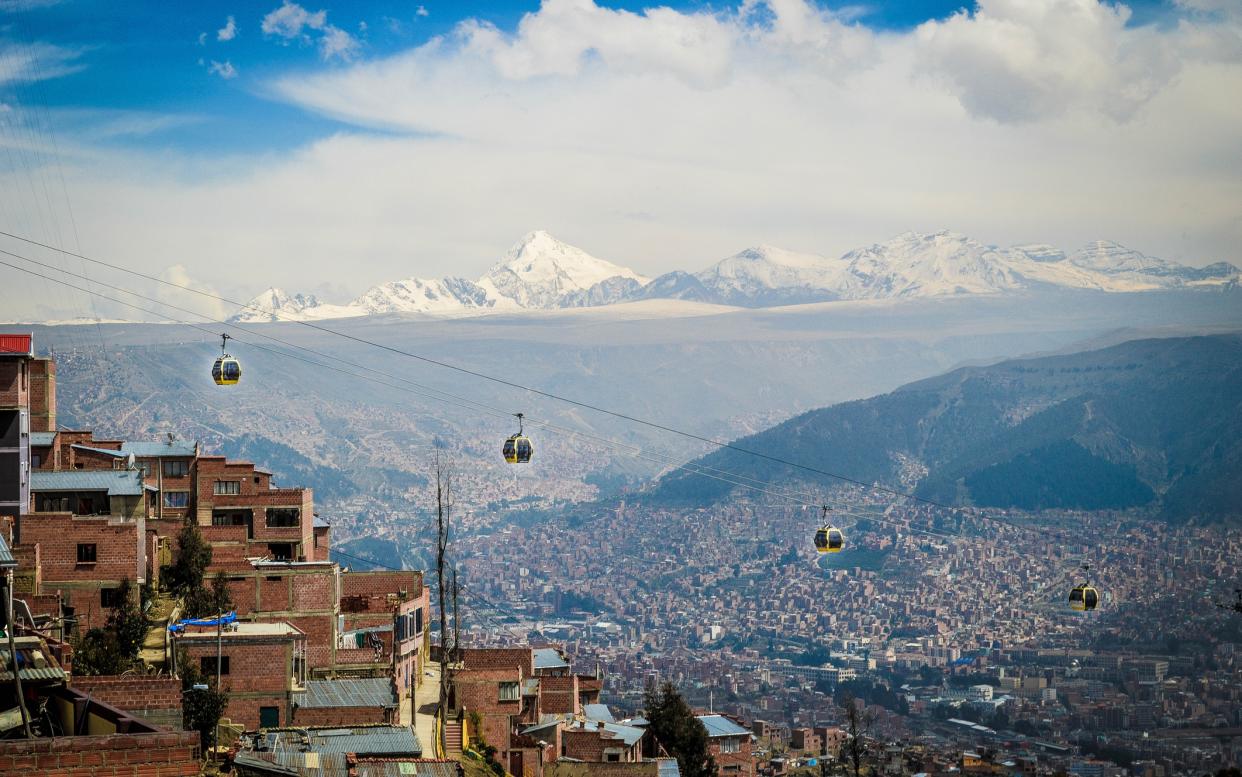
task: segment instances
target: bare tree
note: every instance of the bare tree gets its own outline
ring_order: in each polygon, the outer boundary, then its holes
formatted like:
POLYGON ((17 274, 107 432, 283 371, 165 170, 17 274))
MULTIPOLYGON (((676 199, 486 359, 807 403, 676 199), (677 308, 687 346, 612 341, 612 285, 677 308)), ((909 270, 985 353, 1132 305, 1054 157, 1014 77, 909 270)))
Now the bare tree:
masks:
POLYGON ((869 735, 871 726, 874 721, 874 716, 871 712, 860 711, 858 700, 851 694, 847 693, 840 699, 845 711, 848 740, 845 744, 845 754, 848 758, 853 771, 853 777, 859 777, 863 760, 866 754, 867 747, 866 740, 869 735))
POLYGON ((448 661, 449 655, 446 598, 445 571, 445 559, 450 535, 452 499, 452 468, 443 451, 437 450, 434 457, 435 475, 437 523, 437 583, 440 629, 440 669, 439 714, 440 719, 439 736, 440 753, 448 752, 444 725, 447 723, 449 686, 448 661))

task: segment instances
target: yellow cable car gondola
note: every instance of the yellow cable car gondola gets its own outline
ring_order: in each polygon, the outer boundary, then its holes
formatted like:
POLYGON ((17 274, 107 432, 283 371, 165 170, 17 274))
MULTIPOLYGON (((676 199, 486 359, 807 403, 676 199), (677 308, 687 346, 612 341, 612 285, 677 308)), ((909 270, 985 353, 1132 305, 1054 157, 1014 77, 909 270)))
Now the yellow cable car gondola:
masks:
MULTIPOLYGON (((1071 589, 1068 600, 1071 608, 1076 611, 1090 611, 1097 608, 1099 600, 1099 596, 1096 589, 1084 581, 1071 589)), ((1089 566, 1083 565, 1084 579, 1089 571, 1089 566)))
POLYGON ((523 413, 515 414, 519 421, 519 431, 505 440, 503 447, 503 454, 505 461, 511 464, 528 463, 533 453, 533 447, 531 442, 523 433, 523 413))
POLYGON ((844 541, 843 531, 827 523, 828 506, 823 506, 822 513, 825 523, 815 534, 814 541, 817 553, 834 553, 839 552, 843 549, 844 541))
POLYGON ((240 381, 241 369, 239 361, 227 353, 227 340, 232 338, 227 334, 222 334, 222 354, 216 360, 212 369, 212 376, 215 383, 222 386, 235 385, 240 381))

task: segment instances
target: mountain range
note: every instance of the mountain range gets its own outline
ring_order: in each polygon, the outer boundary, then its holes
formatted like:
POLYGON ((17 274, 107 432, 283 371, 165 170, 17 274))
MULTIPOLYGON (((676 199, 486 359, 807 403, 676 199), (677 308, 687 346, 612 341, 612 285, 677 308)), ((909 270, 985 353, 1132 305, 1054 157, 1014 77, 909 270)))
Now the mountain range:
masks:
MULTIPOLYGON (((888 394, 811 411, 735 443, 736 447, 814 466, 864 483, 883 482, 937 502, 997 508, 1044 509, 1155 509, 1173 523, 1235 516, 1242 499, 1242 336, 1233 335, 1135 340, 1102 349, 1063 355, 1006 361, 990 366, 964 368, 904 386, 888 394)), ((764 483, 804 482, 826 487, 832 480, 726 448, 695 461, 692 466, 745 473, 764 483)), ((734 485, 679 470, 665 476, 644 498, 659 501, 708 503, 729 497, 734 485)))
POLYGON ((338 318, 383 314, 477 315, 492 312, 590 307, 654 299, 670 299, 753 308, 842 300, 914 299, 979 295, 1006 295, 1042 289, 1086 289, 1113 292, 1138 292, 1239 286, 1242 273, 1233 265, 1222 261, 1199 269, 1149 256, 1111 242, 1096 241, 1068 254, 1047 244, 998 248, 950 231, 929 234, 909 233, 832 258, 766 246, 751 247, 696 273, 674 271, 649 280, 630 269, 599 259, 540 230, 527 234, 478 280, 451 277, 439 279, 412 278, 377 285, 345 305, 325 303, 311 295, 289 294, 275 287, 263 291, 231 319, 241 323, 338 318))

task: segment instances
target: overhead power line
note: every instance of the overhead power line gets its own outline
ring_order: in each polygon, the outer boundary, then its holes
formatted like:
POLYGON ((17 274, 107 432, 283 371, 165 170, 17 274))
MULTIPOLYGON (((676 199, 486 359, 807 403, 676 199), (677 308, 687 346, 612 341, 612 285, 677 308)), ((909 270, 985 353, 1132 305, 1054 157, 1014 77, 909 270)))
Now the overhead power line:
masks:
POLYGON ((287 322, 296 324, 405 357, 588 410, 679 436, 781 465, 948 510, 960 510, 964 509, 876 483, 870 483, 851 477, 673 427, 668 425, 529 386, 472 369, 374 341, 309 321, 294 319, 249 303, 240 302, 209 292, 181 284, 12 233, 0 229, 0 235, 80 259, 244 309, 253 310, 287 322))

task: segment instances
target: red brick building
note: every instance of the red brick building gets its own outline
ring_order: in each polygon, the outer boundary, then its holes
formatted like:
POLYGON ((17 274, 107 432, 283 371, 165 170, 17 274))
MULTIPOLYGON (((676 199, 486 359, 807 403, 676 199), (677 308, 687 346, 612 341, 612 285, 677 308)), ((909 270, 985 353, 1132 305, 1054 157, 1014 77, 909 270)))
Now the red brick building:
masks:
POLYGON ((752 757, 752 732, 732 719, 723 715, 699 715, 698 719, 704 724, 708 734, 708 749, 717 764, 719 773, 722 777, 737 775, 741 777, 754 777, 754 767, 752 757))
POLYGON ((179 659, 193 662, 202 674, 215 679, 218 666, 220 687, 228 691, 228 704, 225 715, 233 722, 250 728, 288 726, 292 718, 294 694, 302 691, 305 678, 306 635, 288 623, 251 623, 235 622, 218 629, 213 626, 188 626, 173 640, 179 659))

